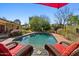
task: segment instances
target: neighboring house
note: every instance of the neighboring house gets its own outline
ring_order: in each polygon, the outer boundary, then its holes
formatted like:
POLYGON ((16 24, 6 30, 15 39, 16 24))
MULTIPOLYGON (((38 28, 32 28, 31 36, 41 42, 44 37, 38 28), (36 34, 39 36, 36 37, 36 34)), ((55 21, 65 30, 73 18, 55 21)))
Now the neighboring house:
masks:
POLYGON ((15 28, 19 27, 20 30, 21 27, 22 26, 11 21, 5 20, 7 19, 0 18, 0 33, 6 33, 10 31, 11 29, 15 29, 15 28))

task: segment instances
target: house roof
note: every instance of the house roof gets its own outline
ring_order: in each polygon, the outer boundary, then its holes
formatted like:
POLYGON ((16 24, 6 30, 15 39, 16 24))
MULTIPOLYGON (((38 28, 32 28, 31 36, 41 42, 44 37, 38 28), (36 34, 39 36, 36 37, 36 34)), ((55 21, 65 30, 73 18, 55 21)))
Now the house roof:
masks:
POLYGON ((0 20, 1 20, 12 23, 19 25, 18 24, 12 21, 10 21, 6 19, 0 18, 0 20))

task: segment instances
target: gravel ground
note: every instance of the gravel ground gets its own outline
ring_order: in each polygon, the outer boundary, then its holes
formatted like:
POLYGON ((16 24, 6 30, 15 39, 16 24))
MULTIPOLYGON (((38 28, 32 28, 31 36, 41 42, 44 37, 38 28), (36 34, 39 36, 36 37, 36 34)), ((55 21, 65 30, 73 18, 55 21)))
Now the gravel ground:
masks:
POLYGON ((41 48, 34 48, 34 50, 32 56, 48 56, 48 53, 45 49, 41 48))

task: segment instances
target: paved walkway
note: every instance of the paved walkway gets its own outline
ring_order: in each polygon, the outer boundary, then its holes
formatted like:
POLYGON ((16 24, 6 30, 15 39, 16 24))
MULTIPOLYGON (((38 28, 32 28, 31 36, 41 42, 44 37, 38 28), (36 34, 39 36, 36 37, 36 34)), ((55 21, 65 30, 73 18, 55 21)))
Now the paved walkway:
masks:
POLYGON ((12 42, 12 40, 15 38, 10 38, 6 39, 0 43, 6 44, 12 42))
POLYGON ((1 34, 0 32, 0 42, 6 40, 8 38, 8 34, 4 33, 6 34, 1 34))
POLYGON ((4 37, 8 37, 8 34, 4 33, 5 34, 0 34, 0 38, 4 37))

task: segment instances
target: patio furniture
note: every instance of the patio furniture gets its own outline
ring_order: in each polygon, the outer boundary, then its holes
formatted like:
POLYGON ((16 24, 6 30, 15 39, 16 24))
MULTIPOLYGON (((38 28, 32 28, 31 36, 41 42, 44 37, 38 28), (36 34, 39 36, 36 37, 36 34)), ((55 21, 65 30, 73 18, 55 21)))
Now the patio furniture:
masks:
POLYGON ((33 47, 29 45, 26 46, 22 44, 18 44, 17 42, 10 42, 12 43, 7 43, 9 44, 3 45, 4 44, 0 43, 0 56, 30 56, 31 55, 33 51, 33 47))
POLYGON ((79 47, 78 49, 79 45, 79 42, 77 42, 70 44, 64 43, 68 45, 65 45, 60 42, 59 44, 49 45, 51 44, 47 44, 46 43, 45 48, 48 52, 50 56, 79 56, 79 47))

